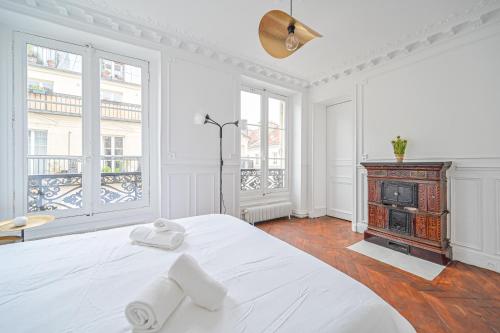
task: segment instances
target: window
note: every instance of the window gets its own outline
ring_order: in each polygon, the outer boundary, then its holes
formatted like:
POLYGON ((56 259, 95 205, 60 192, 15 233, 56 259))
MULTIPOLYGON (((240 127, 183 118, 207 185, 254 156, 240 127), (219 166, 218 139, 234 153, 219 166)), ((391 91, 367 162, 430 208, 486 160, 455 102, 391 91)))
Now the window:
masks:
POLYGON ((103 156, 101 173, 116 173, 121 172, 124 165, 123 152, 123 145, 124 137, 120 136, 102 136, 102 148, 103 156))
POLYGON ((57 217, 85 215, 116 210, 148 207, 149 203, 149 159, 147 141, 144 137, 148 123, 147 111, 148 63, 143 61, 89 48, 33 36, 19 34, 16 39, 16 52, 20 52, 16 76, 20 75, 19 82, 25 87, 16 98, 16 103, 20 105, 16 115, 21 121, 16 123, 16 133, 26 133, 19 139, 24 141, 23 149, 16 150, 17 165, 26 165, 20 168, 24 174, 16 184, 16 193, 23 193, 25 201, 16 200, 16 214, 35 213, 49 210, 57 217), (106 74, 102 72, 110 68, 112 82, 106 82, 106 74), (110 83, 114 89, 106 89, 110 83), (101 137, 100 142, 92 139, 101 137), (127 97, 127 104, 121 101, 127 97))
POLYGON ((242 192, 261 194, 276 191, 286 190, 288 186, 288 165, 286 145, 286 98, 263 91, 250 89, 241 91, 241 121, 247 124, 241 131, 241 181, 240 188, 242 192))

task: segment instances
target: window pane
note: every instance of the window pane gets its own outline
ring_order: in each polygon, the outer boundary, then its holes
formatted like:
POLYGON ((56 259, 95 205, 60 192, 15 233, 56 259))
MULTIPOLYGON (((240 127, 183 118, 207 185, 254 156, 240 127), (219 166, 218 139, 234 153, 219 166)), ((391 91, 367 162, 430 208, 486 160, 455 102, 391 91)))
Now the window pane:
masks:
POLYGON ((248 125, 246 129, 241 129, 241 157, 248 157, 261 158, 261 128, 258 126, 248 125))
POLYGON ((261 97, 259 94, 249 93, 251 92, 241 91, 241 120, 246 122, 251 125, 261 125, 261 97))
POLYGON ((268 170, 267 185, 268 189, 278 189, 286 187, 286 130, 285 132, 286 123, 285 102, 279 99, 269 98, 268 103, 269 107, 268 112, 268 170))
POLYGON ((105 59, 100 59, 101 76, 100 85, 100 109, 101 115, 100 128, 103 141, 101 155, 101 203, 108 204, 140 200, 142 196, 142 173, 141 169, 142 161, 142 103, 141 68, 134 66, 105 59))
POLYGON ((261 188, 261 115, 261 95, 243 91, 241 93, 241 118, 243 123, 245 122, 249 125, 241 128, 241 191, 257 190, 261 188))
POLYGON ((268 126, 271 128, 278 128, 285 129, 285 102, 279 99, 269 98, 268 101, 269 105, 268 118, 268 126))
POLYGON ((260 189, 261 177, 261 126, 248 125, 246 129, 242 129, 241 134, 241 190, 244 191, 260 189))
POLYGON ((286 153, 285 146, 285 130, 278 129, 274 128, 268 128, 268 158, 285 158, 286 153))
POLYGON ((27 54, 27 106, 28 150, 27 154, 28 202, 28 212, 38 212, 48 210, 60 210, 76 208, 81 208, 83 203, 82 188, 82 56, 58 50, 27 44, 26 50, 27 54))
POLYGON ((286 179, 287 175, 286 170, 286 159, 276 159, 272 158, 268 160, 268 185, 267 183, 269 189, 277 189, 286 187, 286 179))

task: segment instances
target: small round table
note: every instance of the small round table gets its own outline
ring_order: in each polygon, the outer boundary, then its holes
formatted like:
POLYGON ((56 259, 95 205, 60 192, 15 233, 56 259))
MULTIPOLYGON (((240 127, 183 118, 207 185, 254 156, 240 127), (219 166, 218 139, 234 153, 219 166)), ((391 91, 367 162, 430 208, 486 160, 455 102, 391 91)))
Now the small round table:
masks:
POLYGON ((22 242, 24 242, 24 230, 40 226, 55 220, 55 217, 50 215, 33 215, 31 216, 27 216, 28 221, 27 221, 26 225, 17 227, 13 224, 14 220, 8 220, 0 222, 0 232, 10 232, 21 231, 21 237, 14 236, 10 236, 0 237, 0 242, 3 238, 3 240, 8 241, 17 239, 21 239, 22 242))

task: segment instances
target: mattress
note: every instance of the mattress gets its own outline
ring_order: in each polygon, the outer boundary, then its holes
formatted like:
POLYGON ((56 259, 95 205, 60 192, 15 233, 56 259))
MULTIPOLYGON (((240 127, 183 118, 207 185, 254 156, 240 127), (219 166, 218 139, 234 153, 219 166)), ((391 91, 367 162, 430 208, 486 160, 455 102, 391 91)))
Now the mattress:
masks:
POLYGON ((228 295, 222 309, 216 312, 209 312, 195 305, 186 297, 166 323, 161 332, 338 332, 414 332, 413 328, 400 314, 368 288, 348 276, 315 258, 233 217, 222 215, 207 215, 177 220, 188 230, 185 242, 175 251, 132 245, 128 236, 133 227, 128 227, 0 246, 0 332, 37 332, 42 333, 65 332, 132 332, 131 328, 124 315, 124 309, 143 286, 168 269, 180 253, 186 252, 196 258, 204 269, 228 288, 228 295))

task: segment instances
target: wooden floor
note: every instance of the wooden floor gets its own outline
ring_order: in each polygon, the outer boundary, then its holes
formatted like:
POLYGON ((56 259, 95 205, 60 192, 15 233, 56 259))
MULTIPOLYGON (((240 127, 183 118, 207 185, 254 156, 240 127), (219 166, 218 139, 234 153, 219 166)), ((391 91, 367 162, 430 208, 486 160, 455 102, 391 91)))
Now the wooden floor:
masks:
POLYGON ((350 223, 342 220, 325 217, 316 219, 291 219, 277 220, 256 224, 259 228, 311 254, 369 287, 409 320, 418 332, 500 332, 500 274, 458 262, 453 262, 435 279, 431 282, 345 248, 362 239, 362 235, 352 232, 350 223))

